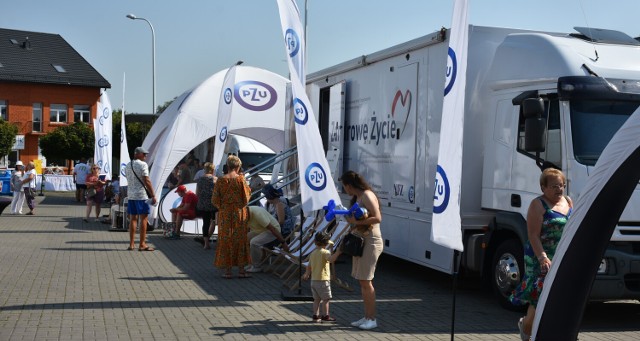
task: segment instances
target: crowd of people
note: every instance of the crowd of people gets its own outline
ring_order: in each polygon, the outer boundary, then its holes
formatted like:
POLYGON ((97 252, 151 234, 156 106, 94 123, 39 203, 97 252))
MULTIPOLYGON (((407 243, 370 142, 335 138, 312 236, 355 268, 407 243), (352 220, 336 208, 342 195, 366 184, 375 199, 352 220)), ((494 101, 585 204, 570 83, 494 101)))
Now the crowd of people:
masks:
MULTIPOLYGON (((180 205, 170 210, 176 233, 174 239, 179 239, 182 221, 203 218, 202 236, 194 238, 203 244, 205 249, 211 249, 210 240, 217 224, 218 234, 214 265, 225 279, 252 277, 252 273, 260 272, 265 255, 262 248, 279 246, 289 253, 288 238, 293 232, 295 221, 290 204, 282 190, 254 175, 248 182, 245 178, 241 160, 236 155, 228 155, 222 176, 216 178, 214 165, 208 161, 200 167, 197 159, 188 159, 180 162, 167 181, 167 186, 182 198, 180 205), (185 184, 196 182, 195 192, 188 189, 185 184), (258 199, 264 197, 264 207, 258 199), (237 267, 237 275, 232 271, 237 267)), ((554 254, 566 223, 572 213, 573 201, 564 194, 566 179, 562 171, 548 167, 540 176, 541 195, 530 202, 527 217, 527 240, 524 246, 524 274, 521 283, 509 298, 514 305, 527 305, 527 313, 517 323, 522 340, 528 340, 531 334, 537 303, 542 291, 545 277, 551 266, 554 254)), ((120 189, 117 176, 112 183, 100 177, 98 165, 87 165, 84 157, 74 168, 73 177, 76 188, 76 201, 86 204, 85 222, 89 221, 92 209, 99 220, 103 200, 113 202, 116 209, 124 197, 128 198, 126 212, 129 216, 129 250, 136 249, 135 232, 140 231, 137 250, 142 251, 155 251, 146 242, 146 237, 150 207, 158 203, 149 176, 149 168, 145 161, 148 151, 141 146, 134 150, 134 158, 125 168, 128 186, 120 189)), ((363 317, 350 324, 365 330, 377 328, 375 290, 373 283, 378 258, 384 249, 380 226, 382 219, 379 200, 366 180, 357 172, 347 171, 340 178, 343 192, 351 196, 351 205, 357 204, 368 212, 363 219, 345 216, 351 227, 349 232, 361 236, 364 241, 362 256, 352 256, 352 277, 359 281, 363 304, 363 317)), ((316 322, 332 322, 336 319, 329 312, 329 303, 331 299, 330 266, 342 253, 340 248, 333 249, 329 233, 319 232, 313 236, 317 248, 311 255, 303 278, 311 281, 311 289, 314 298, 312 320, 316 322)), ((22 214, 25 200, 29 209, 27 215, 35 215, 35 167, 33 162, 25 164, 18 160, 10 182, 13 195, 10 214, 22 214)))

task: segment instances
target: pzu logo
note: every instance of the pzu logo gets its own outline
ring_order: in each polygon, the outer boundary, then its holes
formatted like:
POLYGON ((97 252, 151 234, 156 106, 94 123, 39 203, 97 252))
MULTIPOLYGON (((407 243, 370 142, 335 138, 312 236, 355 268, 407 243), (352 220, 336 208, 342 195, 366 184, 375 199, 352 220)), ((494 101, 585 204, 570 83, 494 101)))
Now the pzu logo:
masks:
POLYGON ((305 175, 305 179, 307 184, 312 190, 319 191, 323 190, 326 186, 327 183, 326 174, 324 170, 320 164, 314 162, 309 165, 306 170, 305 175))
POLYGON ((304 103, 299 98, 295 98, 293 104, 294 116, 295 122, 301 125, 305 125, 307 123, 308 119, 308 111, 304 103))
POLYGON ((450 186, 445 172, 443 168, 438 164, 435 182, 434 203, 433 212, 437 214, 442 213, 445 211, 448 205, 450 196, 450 186))
POLYGON ((100 125, 104 125, 104 120, 109 118, 111 109, 110 107, 105 107, 103 110, 103 112, 99 119, 99 121, 100 125))
POLYGON ((249 81, 238 82, 235 86, 234 95, 237 102, 244 108, 254 111, 264 111, 272 108, 275 104, 278 98, 276 90, 268 84, 258 81, 249 81))
POLYGON ((226 126, 222 128, 219 135, 219 141, 221 142, 225 142, 227 137, 227 128, 226 126))
POLYGON ((232 100, 232 92, 230 88, 226 88, 224 92, 224 101, 226 104, 230 104, 232 100))
POLYGON ((120 168, 120 174, 125 177, 126 177, 126 171, 125 173, 126 167, 126 163, 121 163, 120 168))
POLYGON ((457 63, 456 54, 454 50, 449 46, 448 52, 448 56, 446 74, 446 85, 444 93, 445 96, 450 92, 455 82, 457 73, 457 63))
POLYGON ((285 34, 285 43, 290 57, 293 57, 299 52, 300 48, 300 39, 296 31, 292 29, 287 29, 287 30, 285 34))
POLYGON ((103 136, 103 137, 98 140, 98 145, 101 149, 102 148, 109 145, 109 137, 106 135, 103 136))

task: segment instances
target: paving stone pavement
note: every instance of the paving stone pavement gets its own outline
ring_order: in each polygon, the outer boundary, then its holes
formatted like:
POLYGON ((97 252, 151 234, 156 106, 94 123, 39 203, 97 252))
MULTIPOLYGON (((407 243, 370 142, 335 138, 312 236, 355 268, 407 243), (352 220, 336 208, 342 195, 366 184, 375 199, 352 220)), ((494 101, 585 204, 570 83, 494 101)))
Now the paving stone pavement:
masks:
MULTIPOLYGON (((248 279, 223 279, 213 265, 214 250, 205 250, 189 236, 175 241, 163 239, 158 231, 150 232, 149 243, 158 249, 154 252, 127 251, 128 233, 108 232, 108 226, 97 222, 82 222, 86 207, 74 202, 70 193, 46 193, 46 197, 39 197, 35 216, 11 216, 6 209, 0 217, 0 340, 318 340, 449 340, 451 320, 451 277, 389 256, 381 256, 374 283, 377 291, 379 328, 372 331, 362 331, 349 325, 363 315, 359 289, 350 292, 334 285, 331 313, 339 320, 335 323, 313 323, 310 318, 311 302, 285 301, 281 295, 281 280, 272 274, 259 273, 248 279)), ((502 309, 476 279, 463 279, 459 283, 456 310, 456 340, 518 340, 516 321, 521 314, 502 309)), ((579 340, 640 340, 640 305, 637 300, 589 305, 584 316, 579 340)), ((344 259, 336 265, 338 276, 353 286, 358 283, 350 278, 350 260, 344 259)))

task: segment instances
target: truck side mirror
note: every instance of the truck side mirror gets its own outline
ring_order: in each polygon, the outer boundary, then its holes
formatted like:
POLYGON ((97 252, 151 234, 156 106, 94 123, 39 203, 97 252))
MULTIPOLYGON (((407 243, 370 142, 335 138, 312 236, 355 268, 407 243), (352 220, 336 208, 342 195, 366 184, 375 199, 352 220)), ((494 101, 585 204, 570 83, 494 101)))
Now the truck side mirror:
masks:
POLYGON ((545 143, 546 119, 542 117, 544 110, 544 104, 542 98, 528 98, 523 101, 522 105, 523 113, 525 120, 525 151, 532 152, 545 152, 545 143))

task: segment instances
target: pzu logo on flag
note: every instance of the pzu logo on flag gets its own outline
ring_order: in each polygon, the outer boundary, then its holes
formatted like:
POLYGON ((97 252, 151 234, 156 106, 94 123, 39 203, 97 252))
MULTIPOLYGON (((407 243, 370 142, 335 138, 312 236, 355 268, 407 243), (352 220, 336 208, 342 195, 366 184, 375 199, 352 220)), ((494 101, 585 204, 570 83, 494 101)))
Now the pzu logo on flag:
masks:
POLYGON ((103 137, 98 140, 98 146, 101 148, 105 147, 109 145, 109 137, 106 135, 103 136, 103 137))
POLYGON ((448 52, 448 56, 446 72, 446 85, 444 93, 445 96, 450 92, 454 85, 456 79, 457 73, 457 59, 455 51, 449 46, 448 52))
POLYGON ((435 182, 434 203, 433 212, 437 214, 442 213, 446 210, 449 202, 450 192, 450 187, 448 179, 446 174, 443 168, 438 164, 435 182))
POLYGON ((295 98, 293 105, 294 114, 295 122, 301 125, 305 125, 307 123, 308 119, 308 111, 303 101, 302 102, 299 98, 295 98))
POLYGON ((226 104, 230 104, 232 100, 233 93, 231 89, 230 88, 226 88, 224 94, 224 101, 226 104))
POLYGON ((315 191, 319 191, 323 190, 326 186, 327 182, 326 178, 326 174, 322 166, 318 163, 313 162, 309 165, 306 170, 305 175, 305 179, 308 186, 315 191))
POLYGON ((220 132, 219 137, 220 142, 225 142, 228 134, 227 133, 227 128, 226 126, 222 128, 220 132))
POLYGON ((110 107, 105 107, 103 110, 103 112, 99 119, 100 126, 104 124, 104 120, 109 118, 110 114, 110 107))
POLYGON ((285 39, 285 43, 290 57, 294 57, 299 51, 300 47, 300 39, 296 31, 292 29, 288 29, 286 30, 285 39))

